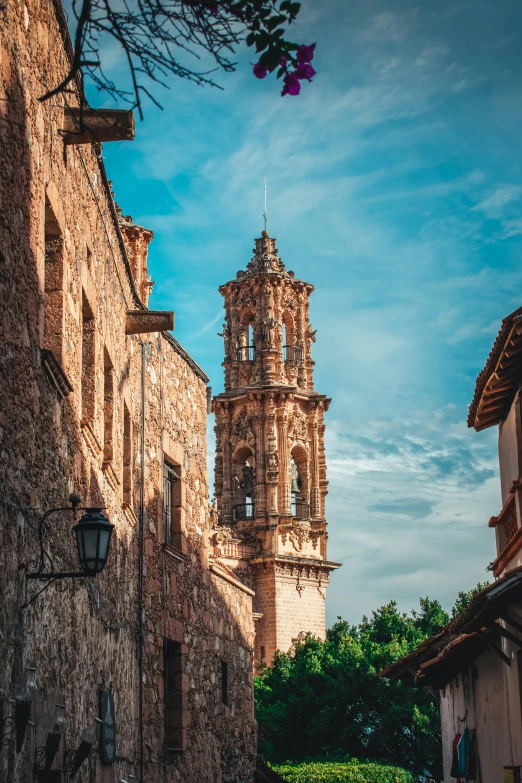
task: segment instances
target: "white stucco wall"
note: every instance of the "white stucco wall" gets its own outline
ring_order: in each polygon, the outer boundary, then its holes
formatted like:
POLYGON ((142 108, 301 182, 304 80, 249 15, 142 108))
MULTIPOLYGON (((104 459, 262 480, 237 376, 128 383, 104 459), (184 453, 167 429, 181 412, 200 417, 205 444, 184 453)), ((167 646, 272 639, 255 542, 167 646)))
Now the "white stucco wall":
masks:
POLYGON ((517 421, 519 420, 519 395, 517 394, 508 415, 504 421, 499 424, 499 438, 498 443, 502 504, 504 504, 508 497, 510 488, 512 484, 519 476, 518 435, 517 421))
POLYGON ((454 779, 450 777, 452 741, 457 731, 462 732, 466 725, 471 729, 476 729, 479 761, 480 779, 483 783, 503 783, 503 766, 522 765, 522 711, 516 654, 517 648, 504 640, 503 649, 513 662, 509 668, 495 653, 489 651, 478 657, 468 669, 441 691, 441 718, 444 770, 444 783, 454 783, 454 779), (463 722, 457 718, 467 718, 463 722))

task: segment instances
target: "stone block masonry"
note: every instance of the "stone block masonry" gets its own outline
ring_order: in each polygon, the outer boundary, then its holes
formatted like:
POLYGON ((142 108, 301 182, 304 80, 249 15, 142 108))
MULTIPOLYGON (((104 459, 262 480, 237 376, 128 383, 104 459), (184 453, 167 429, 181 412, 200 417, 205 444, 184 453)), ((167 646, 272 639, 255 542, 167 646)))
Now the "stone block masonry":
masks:
MULTIPOLYGON (((100 690, 113 692, 117 737, 116 763, 103 766, 95 757, 81 767, 74 781, 114 783, 133 774, 140 783, 231 783, 252 781, 256 748, 252 685, 254 632, 251 589, 229 571, 215 568, 214 517, 209 518, 206 464, 206 375, 168 332, 140 333, 138 315, 129 334, 129 312, 144 312, 152 285, 148 267, 148 249, 154 235, 121 213, 114 201, 99 145, 63 143, 65 100, 75 108, 80 98, 75 82, 70 91, 43 104, 37 99, 69 69, 70 45, 58 1, 6 3, 0 27, 0 574, 0 687, 6 697, 15 697, 26 666, 35 666, 38 691, 35 707, 38 727, 29 728, 19 754, 12 740, 0 754, 0 780, 19 783, 32 781, 35 748, 47 740, 41 724, 57 703, 65 704, 67 724, 53 767, 56 780, 64 780, 65 753, 78 747, 82 731, 98 716, 100 690), (23 566, 39 557, 38 516, 33 510, 64 506, 73 490, 82 496, 82 505, 102 507, 115 526, 106 570, 95 578, 55 582, 23 609, 43 584, 25 582, 23 566)), ((52 516, 44 533, 45 550, 56 571, 78 570, 71 515, 52 516)), ((13 708, 4 697, 4 715, 13 708)))

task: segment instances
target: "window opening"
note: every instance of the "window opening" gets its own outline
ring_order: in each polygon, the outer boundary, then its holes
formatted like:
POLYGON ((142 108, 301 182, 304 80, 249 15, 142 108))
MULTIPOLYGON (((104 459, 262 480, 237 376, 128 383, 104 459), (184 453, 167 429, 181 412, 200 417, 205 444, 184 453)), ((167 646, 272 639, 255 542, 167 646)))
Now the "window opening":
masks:
POLYGON ((45 228, 44 233, 45 251, 44 281, 45 303, 44 338, 44 347, 52 351, 58 361, 62 364, 64 305, 63 307, 64 286, 63 282, 64 266, 64 257, 63 238, 57 220, 47 199, 46 198, 45 209, 45 228))
POLYGON ((132 426, 130 412, 126 403, 124 403, 123 418, 123 500, 128 506, 132 507, 132 497, 133 493, 132 488, 132 426))
POLYGON ((234 521, 241 521, 254 518, 255 514, 255 483, 256 479, 252 453, 246 449, 242 449, 240 454, 235 458, 235 473, 233 478, 234 484, 234 521))
POLYGON ((310 508, 307 499, 307 480, 306 457, 301 450, 296 448, 292 453, 290 464, 291 476, 291 512, 293 517, 297 519, 308 519, 310 515, 310 508))
POLYGON ((95 321, 93 313, 84 293, 82 295, 82 380, 81 384, 82 394, 82 420, 92 423, 95 421, 96 396, 95 385, 95 321))
POLYGON ((163 472, 163 521, 164 543, 181 549, 181 491, 180 466, 169 463, 165 461, 163 472))
POLYGON ((109 462, 113 460, 113 442, 114 420, 114 374, 113 367, 108 352, 104 348, 104 445, 104 461, 109 462))
POLYGON ((182 675, 182 661, 181 644, 168 639, 164 639, 164 743, 166 749, 180 749, 182 745, 182 717, 183 696, 181 687, 182 675))

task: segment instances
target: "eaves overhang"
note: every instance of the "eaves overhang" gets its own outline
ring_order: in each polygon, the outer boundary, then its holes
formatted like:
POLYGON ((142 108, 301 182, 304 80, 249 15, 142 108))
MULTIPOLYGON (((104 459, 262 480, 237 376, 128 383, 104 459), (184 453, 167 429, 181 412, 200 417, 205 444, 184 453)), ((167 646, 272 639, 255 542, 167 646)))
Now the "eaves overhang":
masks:
POLYGON ((478 431, 482 430, 497 424, 506 417, 516 393, 522 382, 522 306, 506 317, 503 321, 499 332, 484 368, 477 378, 473 399, 469 407, 467 425, 478 431))
POLYGON ((380 672, 377 676, 393 679, 406 677, 412 679, 416 685, 433 687, 440 689, 453 679, 477 657, 490 648, 507 663, 505 655, 497 643, 502 635, 522 648, 522 624, 510 611, 510 605, 522 598, 522 567, 518 567, 484 589, 474 597, 465 611, 443 628, 441 632, 427 639, 408 655, 392 663, 380 672), (516 629, 518 636, 501 625, 500 621, 516 629))

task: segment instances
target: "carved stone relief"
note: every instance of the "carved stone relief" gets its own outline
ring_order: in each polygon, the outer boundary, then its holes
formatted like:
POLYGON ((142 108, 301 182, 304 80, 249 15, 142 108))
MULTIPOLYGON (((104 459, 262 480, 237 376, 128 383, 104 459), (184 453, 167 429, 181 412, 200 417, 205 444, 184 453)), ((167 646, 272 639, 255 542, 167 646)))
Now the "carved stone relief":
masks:
POLYGON ((245 440, 251 445, 255 444, 255 434, 253 430, 253 424, 251 419, 247 414, 246 408, 243 407, 238 417, 233 421, 232 428, 232 436, 235 441, 241 440, 245 440))
POLYGON ((308 422, 306 416, 300 412, 296 411, 292 416, 290 421, 289 432, 290 439, 296 441, 294 440, 308 441, 308 422))

